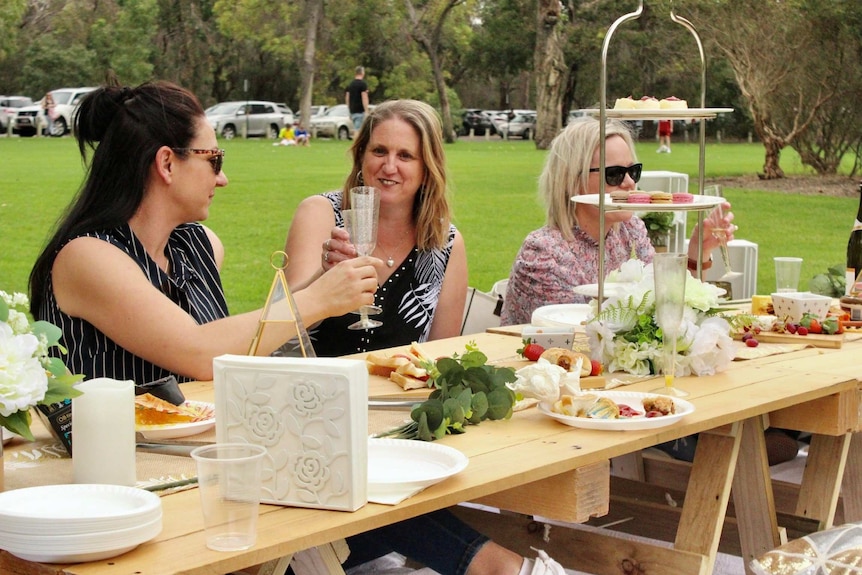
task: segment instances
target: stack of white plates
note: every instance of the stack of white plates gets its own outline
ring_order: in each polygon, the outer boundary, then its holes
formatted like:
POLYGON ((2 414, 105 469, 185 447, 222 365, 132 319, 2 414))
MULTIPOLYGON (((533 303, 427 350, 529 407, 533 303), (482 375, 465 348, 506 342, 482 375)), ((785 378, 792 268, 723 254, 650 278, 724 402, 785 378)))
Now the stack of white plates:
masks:
POLYGON ((20 489, 0 493, 0 548, 26 560, 47 563, 69 563, 94 561, 111 557, 127 552, 158 535, 162 528, 162 512, 161 501, 157 495, 140 489, 113 485, 81 485, 53 485, 20 489))

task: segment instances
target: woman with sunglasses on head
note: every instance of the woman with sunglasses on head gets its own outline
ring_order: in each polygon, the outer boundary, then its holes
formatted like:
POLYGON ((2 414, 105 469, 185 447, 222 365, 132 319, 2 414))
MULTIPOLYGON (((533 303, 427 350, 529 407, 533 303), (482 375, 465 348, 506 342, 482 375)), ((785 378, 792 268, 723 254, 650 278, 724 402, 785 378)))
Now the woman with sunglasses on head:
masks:
MULTIPOLYGON (((539 194, 546 210, 546 226, 530 233, 522 245, 511 270, 500 322, 505 325, 530 323, 533 310, 551 304, 585 303, 588 298, 572 293, 575 286, 598 283, 599 207, 572 202, 570 198, 575 195, 598 194, 600 189, 600 123, 594 118, 586 117, 574 121, 553 139, 539 183, 539 194)), ((652 262, 654 253, 644 223, 631 212, 613 210, 605 212, 605 274, 617 269, 633 255, 646 263, 652 262)), ((622 122, 609 120, 605 130, 605 194, 617 190, 634 191, 641 174, 642 166, 637 160, 632 137, 628 127, 622 122)), ((719 244, 709 231, 715 226, 727 228, 734 215, 727 210, 724 221, 716 221, 712 213, 705 220, 705 232, 703 238, 703 270, 711 265, 710 251, 719 244)), ((689 267, 696 269, 698 231, 695 227, 689 247, 689 267)))
MULTIPOLYGON (((85 164, 89 147, 93 153, 84 184, 36 262, 30 276, 31 312, 35 318, 48 320, 61 328, 68 353, 62 357, 70 371, 90 377, 130 378, 141 384, 173 374, 181 381, 212 379, 212 359, 220 354, 247 354, 261 315, 260 310, 229 317, 219 273, 225 250, 215 233, 197 222, 207 219, 216 190, 229 184, 222 168, 225 151, 218 149, 216 137, 196 96, 171 83, 153 82, 130 88, 103 86, 86 95, 74 117, 75 135, 85 164)), ((371 303, 378 284, 372 258, 359 258, 340 264, 294 299, 308 323, 371 303)), ((260 353, 270 353, 296 334, 289 328, 261 342, 260 353)))

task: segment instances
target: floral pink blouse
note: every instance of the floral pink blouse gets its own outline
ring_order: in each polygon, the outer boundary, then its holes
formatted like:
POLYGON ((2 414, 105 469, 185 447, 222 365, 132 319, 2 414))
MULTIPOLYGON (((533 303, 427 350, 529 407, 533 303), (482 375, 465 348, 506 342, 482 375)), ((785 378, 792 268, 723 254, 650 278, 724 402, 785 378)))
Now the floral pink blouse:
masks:
MULTIPOLYGON (((501 317, 501 325, 530 324, 532 314, 535 309, 544 305, 570 303, 586 303, 588 298, 573 293, 573 288, 580 285, 598 283, 598 243, 576 226, 573 231, 575 237, 571 242, 564 239, 558 229, 546 226, 530 233, 525 240, 516 258, 511 271, 501 317)), ((616 269, 633 256, 647 263, 652 262, 654 250, 648 238, 645 226, 639 218, 633 216, 630 220, 616 224, 608 231, 605 243, 607 255, 604 274, 616 269)))

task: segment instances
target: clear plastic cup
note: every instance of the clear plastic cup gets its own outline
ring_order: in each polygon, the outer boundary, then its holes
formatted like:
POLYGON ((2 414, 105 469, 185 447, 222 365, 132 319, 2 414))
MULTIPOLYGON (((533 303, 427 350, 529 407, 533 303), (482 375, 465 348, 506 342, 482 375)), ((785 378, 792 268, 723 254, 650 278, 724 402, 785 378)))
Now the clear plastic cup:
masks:
POLYGON ((774 257, 776 281, 776 293, 797 292, 803 259, 796 257, 774 257))
POLYGON ((217 551, 234 551, 248 549, 256 542, 258 510, 260 501, 262 464, 266 451, 262 446, 238 443, 222 443, 195 448, 190 454, 196 461, 207 547, 217 551))

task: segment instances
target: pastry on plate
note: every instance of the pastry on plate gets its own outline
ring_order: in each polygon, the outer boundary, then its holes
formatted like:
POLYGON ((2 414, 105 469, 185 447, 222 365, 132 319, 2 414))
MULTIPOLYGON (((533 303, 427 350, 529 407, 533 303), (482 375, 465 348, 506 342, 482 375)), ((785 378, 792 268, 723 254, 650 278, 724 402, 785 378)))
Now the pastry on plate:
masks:
POLYGON ((174 405, 166 401, 147 393, 135 397, 135 421, 137 426, 168 425, 190 423, 207 420, 213 418, 213 410, 211 406, 205 405, 195 405, 187 403, 179 405, 174 405))
POLYGON ((678 98, 673 96, 660 100, 659 105, 661 109, 679 110, 688 108, 687 101, 678 98))
POLYGON ((585 377, 590 375, 591 369, 591 362, 589 357, 584 354, 563 348, 553 347, 544 351, 540 357, 551 363, 559 366, 568 371, 574 371, 578 359, 581 359, 580 375, 585 377))

